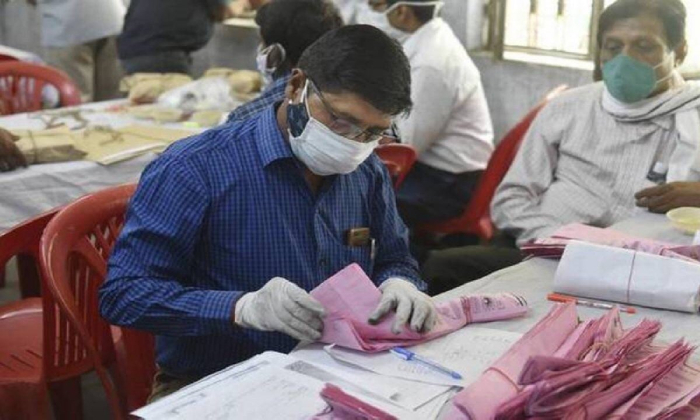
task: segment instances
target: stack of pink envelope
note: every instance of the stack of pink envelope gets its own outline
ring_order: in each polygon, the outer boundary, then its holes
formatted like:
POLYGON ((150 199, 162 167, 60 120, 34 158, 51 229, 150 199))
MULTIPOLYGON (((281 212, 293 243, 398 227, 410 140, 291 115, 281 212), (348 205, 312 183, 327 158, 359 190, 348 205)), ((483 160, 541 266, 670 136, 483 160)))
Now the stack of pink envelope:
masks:
POLYGON ((679 259, 697 263, 700 259, 700 246, 681 246, 663 242, 631 236, 608 228, 604 229, 581 224, 570 224, 561 228, 548 238, 539 238, 531 241, 521 246, 521 250, 524 254, 546 258, 560 258, 567 244, 572 240, 576 240, 596 244, 627 249, 679 259))
POLYGON ((470 323, 501 320, 522 316, 528 312, 527 302, 523 298, 510 294, 484 295, 465 296, 436 305, 439 316, 435 327, 427 333, 414 332, 406 326, 398 336, 390 330, 395 317, 393 312, 384 317, 378 325, 369 325, 368 319, 380 302, 381 292, 366 275, 359 265, 353 264, 340 271, 313 290, 310 294, 322 304, 326 310, 326 314, 321 342, 327 343, 365 352, 377 352, 387 350, 397 346, 408 346, 418 344, 444 335, 461 328, 470 323))
POLYGON ((478 420, 497 419, 603 419, 691 418, 700 401, 700 369, 687 362, 694 348, 681 341, 668 345, 659 345, 652 342, 662 326, 658 321, 644 320, 630 330, 623 330, 617 308, 600 318, 572 325, 571 318, 576 313, 572 304, 557 306, 474 383, 456 396, 450 418, 478 420))
POLYGON ((320 394, 321 398, 328 403, 328 408, 323 412, 312 417, 311 420, 399 420, 394 416, 387 413, 346 393, 339 388, 330 384, 326 384, 320 394))

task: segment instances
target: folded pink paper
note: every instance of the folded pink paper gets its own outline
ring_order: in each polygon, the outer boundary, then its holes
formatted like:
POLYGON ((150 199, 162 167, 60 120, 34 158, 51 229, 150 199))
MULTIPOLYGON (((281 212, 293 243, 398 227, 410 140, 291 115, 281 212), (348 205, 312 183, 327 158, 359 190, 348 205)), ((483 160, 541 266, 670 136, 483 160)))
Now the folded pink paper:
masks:
POLYGON ((523 298, 510 294, 466 296, 436 305, 439 316, 435 326, 429 333, 418 333, 405 327, 400 334, 394 334, 391 329, 395 314, 390 313, 376 325, 370 325, 367 321, 380 302, 381 292, 371 281, 357 264, 352 264, 340 271, 313 290, 310 294, 323 305, 326 310, 323 334, 319 341, 365 352, 377 352, 387 350, 397 346, 408 346, 418 344, 447 334, 473 322, 483 322, 507 319, 524 315, 528 309, 527 304, 523 298))
POLYGON ((636 237, 619 232, 608 228, 604 229, 581 224, 571 224, 563 227, 547 238, 538 238, 521 246, 521 250, 526 254, 539 257, 550 258, 560 258, 567 244, 572 240, 632 250, 679 259, 696 263, 700 260, 700 246, 681 246, 669 243, 636 237))
POLYGON ((575 303, 555 304, 548 314, 542 319, 489 368, 484 372, 478 380, 456 395, 453 401, 458 410, 452 410, 450 419, 490 420, 494 418, 499 407, 513 398, 517 397, 522 388, 517 382, 528 360, 533 356, 550 356, 554 354, 577 328, 578 322, 575 303))
POLYGON ((322 413, 315 415, 311 420, 399 420, 394 416, 387 413, 346 393, 339 388, 330 384, 326 384, 320 395, 329 405, 328 409, 322 413))

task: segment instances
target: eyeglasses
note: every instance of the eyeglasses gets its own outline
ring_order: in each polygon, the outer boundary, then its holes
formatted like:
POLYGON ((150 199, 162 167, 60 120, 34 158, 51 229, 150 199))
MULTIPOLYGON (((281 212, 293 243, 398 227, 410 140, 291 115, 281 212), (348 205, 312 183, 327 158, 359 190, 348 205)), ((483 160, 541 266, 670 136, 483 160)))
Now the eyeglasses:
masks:
POLYGON ((398 130, 395 123, 392 123, 391 127, 387 130, 382 131, 373 129, 366 130, 337 115, 331 106, 327 103, 322 94, 311 79, 308 79, 309 85, 314 93, 318 96, 325 110, 331 118, 331 122, 326 126, 337 134, 350 139, 363 143, 367 143, 384 140, 384 143, 395 142, 399 142, 398 130))

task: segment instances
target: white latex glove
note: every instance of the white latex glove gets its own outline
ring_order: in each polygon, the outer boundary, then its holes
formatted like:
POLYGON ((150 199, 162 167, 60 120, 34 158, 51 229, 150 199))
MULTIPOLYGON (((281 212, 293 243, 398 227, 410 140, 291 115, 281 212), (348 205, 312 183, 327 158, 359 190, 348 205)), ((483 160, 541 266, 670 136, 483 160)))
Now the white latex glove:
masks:
POLYGON ((265 331, 274 331, 281 332, 303 341, 315 341, 320 339, 325 313, 323 306, 302 289, 284 278, 276 277, 267 282, 260 290, 243 295, 237 302, 235 308, 234 322, 241 327, 265 331))
POLYGON ((391 310, 396 309, 396 315, 395 320, 392 326, 392 331, 395 335, 400 333, 404 324, 408 323, 410 317, 410 328, 417 332, 426 332, 431 330, 434 326, 437 320, 438 315, 433 302, 429 296, 421 292, 411 283, 405 280, 398 278, 389 278, 378 287, 382 292, 382 297, 375 311, 370 315, 369 324, 377 324, 381 318, 391 310))

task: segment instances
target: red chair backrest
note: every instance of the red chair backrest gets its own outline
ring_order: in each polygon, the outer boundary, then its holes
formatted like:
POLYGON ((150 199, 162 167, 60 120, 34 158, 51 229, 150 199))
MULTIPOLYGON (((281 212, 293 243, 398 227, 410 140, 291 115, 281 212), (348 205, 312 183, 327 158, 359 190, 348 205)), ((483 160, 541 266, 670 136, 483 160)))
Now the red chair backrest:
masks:
POLYGON ((404 144, 386 144, 376 148, 375 151, 378 156, 385 164, 393 180, 395 189, 398 189, 417 159, 417 152, 412 146, 404 144))
POLYGON ((517 153, 521 143, 535 118, 548 102, 562 92, 568 88, 562 85, 549 92, 541 102, 534 108, 506 134, 496 148, 490 159, 487 167, 477 185, 470 201, 463 214, 456 218, 447 221, 428 224, 420 227, 419 231, 446 234, 459 233, 472 234, 486 240, 490 239, 493 235, 493 228, 489 214, 489 208, 496 190, 508 171, 517 153))
POLYGON ((0 62, 19 61, 20 61, 19 59, 11 55, 4 54, 0 53, 0 62))
POLYGON ((4 270, 7 263, 12 257, 18 257, 19 284, 22 298, 40 296, 40 283, 39 258, 40 251, 39 247, 42 234, 46 226, 59 210, 54 209, 17 225, 8 231, 0 235, 0 270, 4 270))
POLYGON ((6 115, 23 112, 38 111, 42 109, 42 98, 43 88, 48 85, 54 86, 59 92, 61 106, 72 106, 81 104, 80 91, 67 75, 59 70, 47 66, 17 61, 5 61, 0 63, 0 115, 6 115))
POLYGON ((84 197, 68 205, 53 218, 46 228, 41 240, 41 266, 46 282, 46 289, 42 295, 44 315, 44 366, 48 380, 68 375, 72 376, 95 369, 104 387, 115 417, 124 417, 121 403, 114 384, 106 374, 105 366, 116 362, 115 351, 110 326, 98 313, 98 290, 107 275, 107 261, 122 227, 128 202, 135 189, 135 185, 126 185, 101 191, 84 197))

